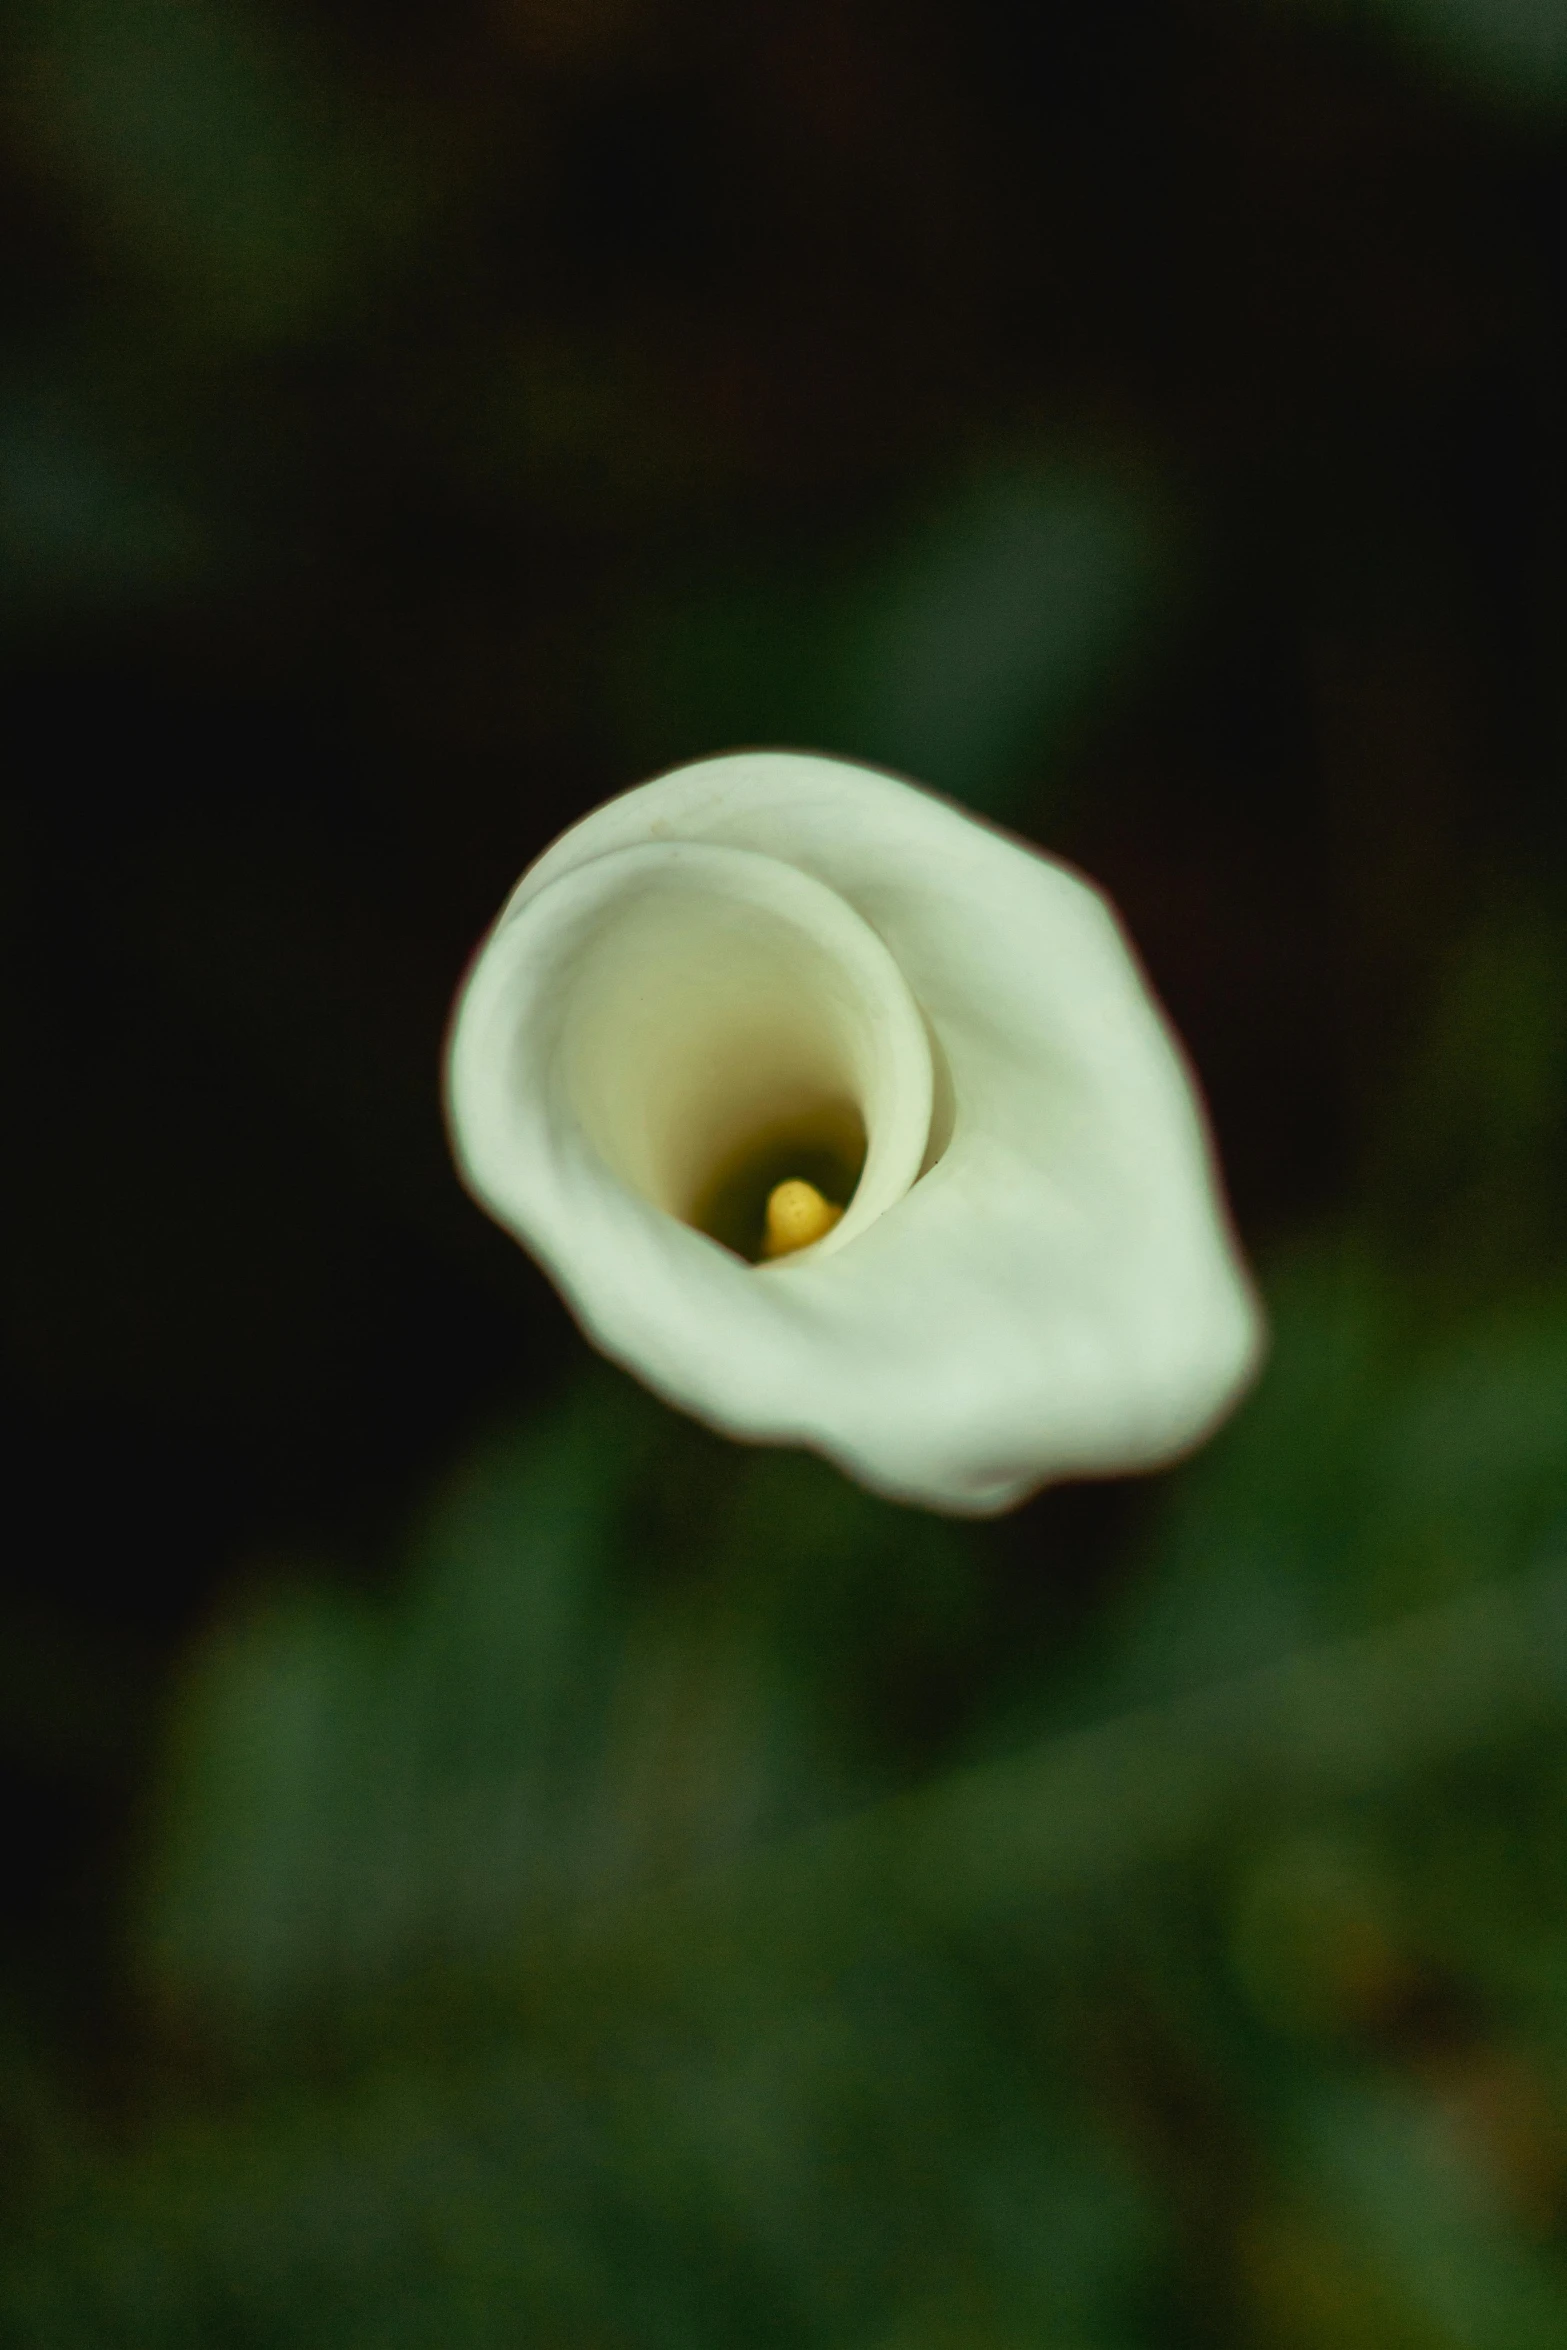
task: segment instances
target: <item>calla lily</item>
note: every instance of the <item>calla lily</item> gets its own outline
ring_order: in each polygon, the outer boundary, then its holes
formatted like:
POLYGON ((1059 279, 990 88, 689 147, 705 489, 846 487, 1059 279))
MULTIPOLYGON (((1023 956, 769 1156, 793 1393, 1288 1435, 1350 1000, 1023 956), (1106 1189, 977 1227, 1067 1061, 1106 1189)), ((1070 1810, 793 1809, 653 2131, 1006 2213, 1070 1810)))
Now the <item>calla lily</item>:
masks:
POLYGON ((1260 1351, 1260 1317, 1229 1232, 1201 1110, 1179 1049, 1103 897, 1069 870, 919 788, 847 762, 785 752, 703 760, 626 793, 571 828, 524 875, 476 957, 458 1002, 449 1045, 448 1106, 455 1155, 471 1192, 549 1271, 594 1343, 669 1400, 734 1436, 813 1447, 889 1496, 961 1513, 993 1513, 1052 1479, 1154 1467, 1194 1444, 1241 1393, 1260 1351))

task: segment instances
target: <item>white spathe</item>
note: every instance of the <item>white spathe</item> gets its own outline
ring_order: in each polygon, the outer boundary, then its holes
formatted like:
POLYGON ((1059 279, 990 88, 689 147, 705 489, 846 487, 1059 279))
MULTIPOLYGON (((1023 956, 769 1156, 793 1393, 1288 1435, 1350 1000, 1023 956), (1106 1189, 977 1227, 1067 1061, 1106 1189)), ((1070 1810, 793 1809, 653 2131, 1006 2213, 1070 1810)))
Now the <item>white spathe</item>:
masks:
POLYGON ((895 1498, 968 1514, 1003 1510, 1049 1480, 1153 1467, 1196 1443, 1240 1395, 1261 1353, 1261 1317, 1231 1237, 1200 1107, 1181 1053, 1104 899, 1067 869, 921 789, 851 763, 797 753, 745 753, 695 763, 624 794, 571 828, 524 875, 476 957, 459 999, 449 1044, 448 1105, 455 1156, 475 1197, 543 1263, 596 1344, 671 1401, 735 1436, 816 1447, 857 1479, 895 1498), (717 1184, 752 1155, 859 1135, 864 1166, 843 1219, 814 1247, 754 1265, 696 1227, 717 1184))

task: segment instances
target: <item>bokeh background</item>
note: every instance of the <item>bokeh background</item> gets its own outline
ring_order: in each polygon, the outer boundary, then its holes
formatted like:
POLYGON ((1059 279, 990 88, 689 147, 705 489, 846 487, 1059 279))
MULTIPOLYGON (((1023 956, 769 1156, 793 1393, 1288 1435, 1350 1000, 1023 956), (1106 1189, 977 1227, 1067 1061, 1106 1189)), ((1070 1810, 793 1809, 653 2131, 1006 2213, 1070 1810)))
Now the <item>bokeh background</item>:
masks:
POLYGON ((0 583, 11 1029, 4 1596, 0 1609, 0 2337, 24 2350, 750 2350, 1556 2350, 1567 2337, 1567 462, 1563 427, 1567 10, 1552 0, 242 0, 12 0, 4 12, 0 583), (1059 1491, 982 1528, 877 1504, 810 1459, 731 1449, 592 1360, 545 1282, 457 1190, 438 1121, 438 1045, 463 961, 517 872, 566 820, 666 763, 758 741, 848 751, 914 773, 1079 863, 1114 894, 1198 1067, 1276 1334, 1266 1379, 1208 1451, 1160 1479, 1059 1491))

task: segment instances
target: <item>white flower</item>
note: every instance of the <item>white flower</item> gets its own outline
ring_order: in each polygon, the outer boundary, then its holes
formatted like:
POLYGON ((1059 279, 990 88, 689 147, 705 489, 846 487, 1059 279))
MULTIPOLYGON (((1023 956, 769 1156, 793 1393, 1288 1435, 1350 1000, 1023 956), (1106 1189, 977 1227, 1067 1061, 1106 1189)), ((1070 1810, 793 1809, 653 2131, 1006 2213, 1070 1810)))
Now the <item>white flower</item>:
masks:
POLYGON ((479 952, 458 1002, 449 1048, 449 1117, 455 1152, 469 1189, 548 1269, 594 1342, 672 1402, 742 1438, 812 1446, 882 1493, 955 1512, 995 1512, 1051 1479, 1153 1467, 1204 1435, 1243 1389, 1260 1351, 1260 1318, 1227 1226, 1201 1112, 1182 1056, 1103 898, 1063 867, 921 790, 860 766, 815 756, 759 752, 705 760, 626 793, 567 831, 523 877, 479 952), (800 1178, 773 1210, 781 1254, 759 1263, 773 1187, 800 1178))

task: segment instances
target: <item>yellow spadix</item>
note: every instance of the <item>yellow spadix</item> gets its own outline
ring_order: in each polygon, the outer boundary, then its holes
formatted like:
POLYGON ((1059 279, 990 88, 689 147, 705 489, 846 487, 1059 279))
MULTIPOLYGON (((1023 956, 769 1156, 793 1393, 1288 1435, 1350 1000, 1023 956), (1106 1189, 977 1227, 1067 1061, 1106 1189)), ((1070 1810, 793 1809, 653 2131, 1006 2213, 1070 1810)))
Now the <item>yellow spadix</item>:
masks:
POLYGON ((796 1177, 777 1184, 768 1197, 762 1253, 765 1259, 773 1259, 803 1249, 827 1235, 841 1219, 844 1209, 828 1200, 812 1183, 796 1177))

